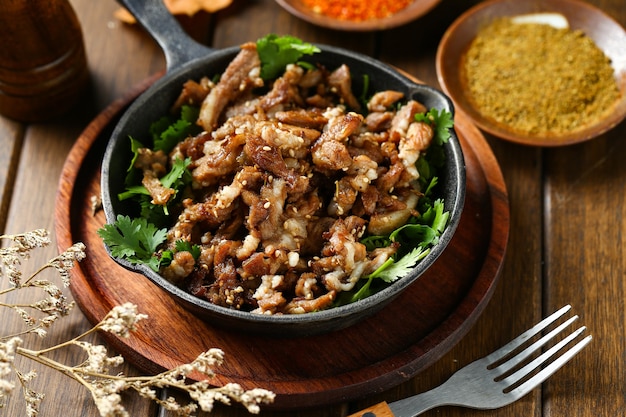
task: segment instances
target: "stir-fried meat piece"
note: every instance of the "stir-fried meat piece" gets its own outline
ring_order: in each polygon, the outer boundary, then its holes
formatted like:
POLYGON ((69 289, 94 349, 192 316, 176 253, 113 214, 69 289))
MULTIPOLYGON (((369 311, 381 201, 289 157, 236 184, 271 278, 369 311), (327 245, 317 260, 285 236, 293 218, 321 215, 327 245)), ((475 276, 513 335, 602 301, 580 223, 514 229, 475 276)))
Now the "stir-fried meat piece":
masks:
POLYGON ((355 216, 350 216, 344 219, 340 218, 335 221, 329 230, 323 236, 327 241, 321 253, 321 258, 312 262, 312 270, 321 276, 325 286, 330 290, 339 291, 348 291, 354 287, 367 263, 367 251, 364 245, 358 241, 365 231, 365 220, 355 216))
POLYGON ((214 85, 207 77, 203 77, 199 83, 193 80, 189 80, 184 83, 181 93, 172 107, 172 111, 176 111, 184 105, 196 106, 200 106, 214 85))
POLYGON ((357 132, 361 126, 363 118, 359 113, 349 112, 345 114, 339 111, 334 114, 331 112, 326 112, 331 116, 326 127, 322 133, 319 140, 321 142, 333 140, 339 142, 345 142, 349 137, 351 135, 357 132))
POLYGON ((328 78, 328 83, 332 91, 339 95, 341 102, 351 109, 356 111, 360 111, 361 105, 352 92, 352 80, 350 70, 347 65, 343 64, 331 73, 328 78))
POLYGON ((291 64, 287 68, 283 76, 279 78, 273 83, 273 87, 270 92, 263 96, 259 101, 259 106, 267 112, 278 109, 288 108, 294 105, 299 107, 303 105, 303 100, 299 93, 298 87, 298 83, 302 77, 303 71, 301 67, 291 64))
POLYGON ((192 273, 195 267, 195 260, 192 254, 187 251, 176 252, 171 263, 161 271, 164 278, 175 283, 192 273))
POLYGON ((320 137, 321 132, 312 128, 302 127, 281 123, 277 123, 274 121, 258 122, 254 131, 261 136, 266 141, 269 146, 277 147, 284 158, 295 158, 299 160, 306 160, 309 153, 310 144, 320 137))
POLYGON ((378 166, 375 162, 365 155, 359 155, 353 158, 352 163, 346 170, 346 175, 336 182, 335 192, 332 201, 329 205, 328 214, 335 216, 341 216, 349 212, 356 201, 359 192, 364 192, 378 176, 377 170, 378 166))
POLYGON ((151 202, 156 205, 165 205, 175 193, 175 190, 163 186, 159 178, 167 172, 167 155, 161 151, 154 152, 147 148, 142 148, 138 149, 138 156, 133 167, 143 170, 142 184, 148 191, 152 199, 151 202))
POLYGON ((364 234, 384 235, 406 223, 410 216, 415 215, 420 194, 415 163, 432 140, 434 132, 429 125, 415 121, 415 113, 426 111, 424 106, 412 99, 398 108, 403 93, 385 90, 374 95, 367 105, 369 113, 366 117, 356 112, 361 105, 352 92, 350 70, 344 65, 331 72, 321 67, 311 70, 290 64, 282 76, 265 87, 263 95, 253 88, 260 85, 258 56, 254 45, 246 44, 214 86, 206 80, 186 83, 176 105, 203 103, 198 123, 205 131, 180 142, 169 155, 141 153, 137 163, 150 180, 146 185, 155 196, 159 195, 158 179, 176 159, 190 159, 191 184, 174 210, 176 222, 168 231, 166 248, 176 251, 176 241, 184 240, 200 247, 198 260, 186 251, 175 252, 173 261, 161 271, 167 279, 184 287, 191 293, 218 305, 263 314, 299 314, 330 308, 340 292, 353 289, 361 277, 373 272, 398 251, 398 244, 370 251, 359 241, 364 234))
POLYGON ((404 98, 404 93, 398 91, 388 90, 375 93, 367 103, 368 110, 371 112, 385 112, 390 109, 393 104, 399 101, 404 98))
POLYGON ((360 128, 362 120, 362 116, 356 113, 351 112, 346 114, 331 118, 326 128, 321 135, 312 148, 312 160, 316 167, 324 172, 341 170, 346 169, 350 166, 352 159, 345 144, 346 139, 360 128))
POLYGON ((336 291, 330 291, 314 299, 299 298, 295 298, 284 307, 284 312, 288 314, 301 314, 323 310, 331 306, 336 297, 336 291))
POLYGON ((367 115, 364 122, 368 130, 372 132, 379 132, 387 130, 390 128, 394 116, 394 112, 372 112, 367 115))
POLYGON ((424 113, 427 109, 420 103, 414 100, 410 100, 397 111, 391 123, 391 130, 401 135, 405 135, 408 130, 410 124, 415 121, 415 115, 419 113, 424 113))
POLYGON ((147 189, 150 194, 152 198, 151 203, 157 205, 166 205, 170 198, 175 194, 175 190, 163 186, 158 177, 154 175, 153 171, 144 171, 144 176, 142 180, 142 185, 147 189))
POLYGON ((241 134, 229 137, 222 141, 206 141, 204 149, 204 155, 195 162, 196 167, 192 172, 192 176, 196 187, 206 187, 218 183, 220 179, 236 171, 238 164, 237 160, 243 149, 246 140, 246 136, 241 134))
POLYGON ((299 84, 300 87, 307 89, 315 88, 319 86, 324 80, 324 72, 320 69, 316 69, 314 70, 310 70, 304 73, 300 79, 299 84))
POLYGON ((203 132, 196 136, 191 136, 181 142, 179 142, 170 154, 170 158, 173 162, 176 158, 184 160, 189 156, 194 161, 200 159, 204 154, 204 146, 207 141, 211 139, 211 134, 207 132, 203 132))
POLYGON ((405 165, 399 161, 389 166, 389 168, 376 180, 375 185, 377 189, 384 193, 388 193, 392 192, 402 177, 405 170, 405 165))
POLYGON ((241 50, 224 72, 219 82, 210 92, 205 99, 202 104, 198 122, 205 130, 210 131, 216 127, 220 115, 229 102, 233 101, 249 88, 262 86, 262 80, 260 77, 260 63, 255 43, 247 43, 241 46, 241 50))
MULTIPOLYGON (((294 187, 299 180, 300 176, 288 168, 283 158, 281 153, 276 147, 269 144, 259 136, 251 135, 248 138, 244 147, 244 151, 251 160, 263 170, 267 171, 280 178, 286 181, 289 187, 294 187)), ((304 181, 307 181, 305 176, 304 181)))
POLYGON ((410 124, 406 134, 400 141, 398 148, 399 151, 398 156, 403 161, 406 172, 411 176, 405 180, 408 182, 420 177, 415 164, 420 155, 430 144, 434 135, 433 129, 430 125, 423 122, 414 122, 410 124))
POLYGON ((273 114, 277 121, 288 124, 305 128, 315 129, 320 132, 328 122, 327 118, 319 111, 314 110, 296 109, 295 110, 279 111, 273 114))
POLYGON ((397 198, 391 198, 386 196, 378 201, 383 203, 378 205, 383 207, 371 215, 367 228, 368 233, 375 235, 387 235, 396 229, 404 225, 412 215, 416 214, 414 211, 418 201, 418 195, 410 191, 397 198))
POLYGON ((162 151, 157 151, 155 152, 147 148, 141 148, 137 150, 137 158, 133 166, 144 171, 151 171, 157 175, 162 175, 167 172, 167 155, 162 151))
POLYGON ((365 132, 351 138, 351 143, 348 148, 350 155, 354 157, 361 155, 365 156, 379 165, 385 162, 386 155, 383 151, 379 142, 385 140, 384 136, 375 134, 370 132, 365 132))

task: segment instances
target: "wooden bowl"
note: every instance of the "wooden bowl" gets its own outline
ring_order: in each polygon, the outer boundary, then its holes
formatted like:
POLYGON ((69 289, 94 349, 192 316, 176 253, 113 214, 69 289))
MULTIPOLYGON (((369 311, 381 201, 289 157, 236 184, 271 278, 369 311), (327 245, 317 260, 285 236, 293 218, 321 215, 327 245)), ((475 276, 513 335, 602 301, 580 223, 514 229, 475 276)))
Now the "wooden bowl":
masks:
POLYGON ((439 45, 436 60, 437 75, 442 88, 453 101, 456 107, 468 114, 475 124, 483 130, 497 137, 520 144, 551 147, 571 144, 585 141, 594 138, 611 129, 623 120, 626 115, 626 32, 617 22, 600 10, 588 4, 575 0, 544 0, 540 1, 494 0, 483 3, 470 9, 462 15, 448 28, 439 45), (610 58, 621 96, 613 111, 603 119, 582 129, 557 136, 553 135, 529 135, 514 131, 508 126, 497 123, 481 114, 471 103, 468 96, 462 69, 464 55, 480 28, 498 18, 534 13, 557 13, 566 18, 572 30, 582 30, 610 58))
POLYGON ((299 18, 315 25, 337 30, 348 31, 372 31, 389 29, 400 26, 416 19, 424 15, 436 6, 442 0, 415 0, 405 8, 388 17, 380 19, 373 19, 362 21, 353 21, 333 18, 315 12, 301 0, 276 0, 278 4, 290 13, 299 18))

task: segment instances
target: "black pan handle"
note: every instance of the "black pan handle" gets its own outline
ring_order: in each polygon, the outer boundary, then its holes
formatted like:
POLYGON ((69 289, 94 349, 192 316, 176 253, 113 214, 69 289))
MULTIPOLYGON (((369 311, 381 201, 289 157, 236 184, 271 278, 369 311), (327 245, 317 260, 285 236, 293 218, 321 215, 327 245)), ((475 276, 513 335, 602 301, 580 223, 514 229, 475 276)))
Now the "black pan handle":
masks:
POLYGON ((213 49, 199 43, 192 39, 181 27, 176 19, 167 9, 162 0, 117 0, 118 3, 126 8, 149 33, 161 47, 165 55, 167 72, 197 58, 203 57, 213 52, 213 49))

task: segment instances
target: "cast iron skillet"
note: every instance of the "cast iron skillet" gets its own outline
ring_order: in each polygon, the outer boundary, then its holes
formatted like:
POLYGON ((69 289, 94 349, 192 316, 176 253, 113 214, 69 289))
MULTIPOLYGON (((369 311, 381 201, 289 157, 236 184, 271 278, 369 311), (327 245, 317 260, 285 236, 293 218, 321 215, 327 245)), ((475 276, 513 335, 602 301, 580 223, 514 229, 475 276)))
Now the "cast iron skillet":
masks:
MULTIPOLYGON (((203 76, 211 76, 221 73, 239 50, 238 46, 220 50, 211 49, 197 43, 187 36, 174 18, 159 0, 117 0, 133 14, 163 48, 167 63, 167 73, 133 103, 121 118, 113 132, 104 155, 101 176, 102 201, 107 223, 113 223, 119 213, 133 216, 133 209, 116 197, 124 188, 124 180, 131 158, 129 135, 140 140, 147 134, 151 123, 166 113, 178 95, 184 82, 190 79, 198 80, 203 76)), ((143 274, 193 313, 215 325, 236 331, 252 332, 275 336, 298 337, 323 333, 344 328, 373 314, 389 302, 420 276, 439 256, 450 241, 459 221, 465 197, 465 166, 457 135, 452 131, 452 137, 445 147, 447 167, 440 179, 447 209, 451 214, 450 222, 440 241, 409 275, 376 294, 356 303, 319 312, 300 315, 285 315, 267 316, 220 307, 198 298, 173 285, 146 266, 136 266, 120 259, 114 260, 126 268, 143 274)), ((363 73, 369 75, 371 92, 389 89, 403 91, 407 98, 414 98, 430 108, 444 109, 453 113, 452 101, 432 87, 416 84, 392 68, 367 56, 325 45, 318 45, 323 52, 314 55, 311 59, 333 69, 343 63, 349 66, 353 74, 354 90, 357 94, 362 88, 361 81, 363 73)))

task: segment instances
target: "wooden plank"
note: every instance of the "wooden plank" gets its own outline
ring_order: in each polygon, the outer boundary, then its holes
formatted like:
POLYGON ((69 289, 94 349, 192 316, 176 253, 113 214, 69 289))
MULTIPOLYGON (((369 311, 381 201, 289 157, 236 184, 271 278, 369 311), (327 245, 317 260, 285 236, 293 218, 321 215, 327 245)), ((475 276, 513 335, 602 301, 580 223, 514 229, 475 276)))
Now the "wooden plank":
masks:
POLYGON ((0 147, 3 151, 0 154, 0 230, 4 230, 6 222, 7 214, 14 186, 16 168, 18 164, 23 141, 25 128, 23 124, 17 122, 7 118, 0 116, 0 147))
POLYGON ((572 364, 559 372, 547 385, 545 406, 549 415, 558 415, 558 411, 577 398, 585 397, 587 401, 579 406, 583 415, 590 415, 596 410, 602 409, 602 415, 622 415, 626 407, 624 377, 626 373, 624 343, 626 332, 624 327, 626 291, 624 285, 624 272, 626 268, 623 251, 623 237, 626 232, 626 219, 623 209, 626 203, 623 189, 626 167, 623 162, 626 146, 623 139, 626 134, 626 125, 622 124, 604 137, 589 143, 549 152, 546 161, 546 220, 547 226, 546 241, 546 308, 553 308, 559 304, 570 303, 581 317, 580 324, 588 326, 588 332, 594 336, 592 343, 572 364))
MULTIPOLYGON (((88 121, 111 101, 120 96, 135 83, 163 67, 163 58, 145 34, 135 28, 124 26, 113 20, 112 13, 117 6, 114 1, 93 2, 77 0, 72 2, 83 27, 92 80, 90 91, 86 91, 84 100, 64 118, 49 123, 24 126, 0 119, 0 144, 4 147, 1 155, 0 182, 2 200, 0 221, 9 233, 19 233, 38 228, 46 228, 53 234, 54 228, 53 212, 58 180, 63 162, 75 140, 88 121)), ((61 415, 71 417, 99 415, 87 391, 63 375, 36 365, 19 357, 16 361, 19 368, 25 372, 35 368, 41 376, 33 382, 33 388, 47 394, 42 407, 42 415, 61 415)), ((50 330, 50 337, 43 339, 28 338, 26 346, 36 349, 73 337, 90 327, 77 308, 70 317, 65 318, 50 330)), ((52 234, 53 244, 34 253, 26 268, 34 268, 58 253, 52 234)), ((155 415, 155 405, 147 401, 135 401, 126 405, 131 415, 155 415)), ((25 415, 23 402, 18 389, 3 411, 8 415, 25 415)), ((70 349, 51 356, 62 362, 75 363, 78 351, 70 349)), ((3 330, 19 328, 21 321, 16 315, 3 316, 3 330)), ((33 302, 32 294, 17 294, 11 297, 11 302, 33 302)), ((126 365, 119 370, 131 374, 138 372, 126 365)), ((60 284, 53 273, 43 276, 60 284)), ((91 339, 98 343, 103 343, 102 339, 91 339)))

